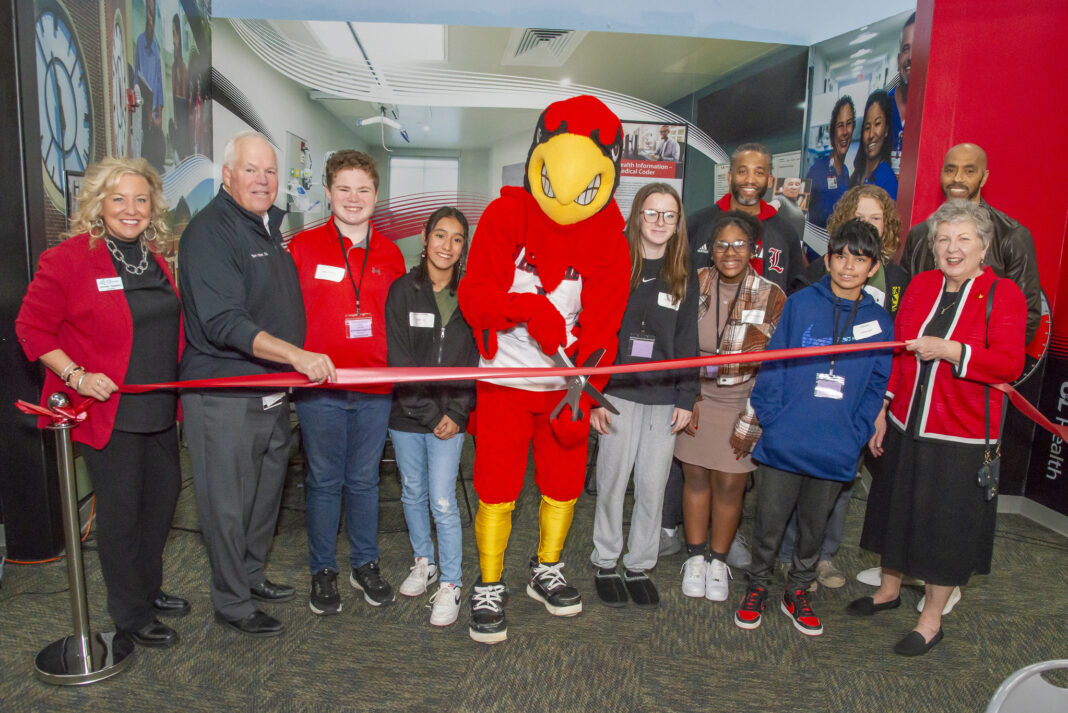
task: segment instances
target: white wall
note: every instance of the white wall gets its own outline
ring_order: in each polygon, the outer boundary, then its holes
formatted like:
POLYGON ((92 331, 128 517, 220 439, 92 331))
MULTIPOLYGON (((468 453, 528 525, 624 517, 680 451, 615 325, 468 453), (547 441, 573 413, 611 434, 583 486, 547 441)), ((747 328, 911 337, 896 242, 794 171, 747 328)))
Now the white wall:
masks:
POLYGON ((491 145, 489 163, 489 177, 492 196, 497 196, 502 186, 501 173, 503 166, 518 163, 525 163, 533 136, 534 126, 532 125, 529 130, 522 131, 500 140, 491 145))
MULTIPOLYGON (((325 217, 326 206, 321 180, 325 152, 347 148, 368 151, 369 147, 323 106, 309 98, 308 89, 281 75, 260 60, 234 32, 228 21, 217 19, 212 21, 212 62, 214 67, 246 95, 278 145, 280 168, 285 166, 285 143, 287 130, 309 142, 313 161, 312 198, 322 201, 316 213, 304 215, 306 222, 325 217)), ((246 124, 215 101, 213 107, 213 139, 216 162, 216 185, 221 179, 221 163, 225 142, 235 133, 249 128, 246 124)), ((280 175, 280 189, 276 205, 285 207, 284 187, 289 177, 280 175)), ((378 158, 379 151, 370 153, 378 158)))

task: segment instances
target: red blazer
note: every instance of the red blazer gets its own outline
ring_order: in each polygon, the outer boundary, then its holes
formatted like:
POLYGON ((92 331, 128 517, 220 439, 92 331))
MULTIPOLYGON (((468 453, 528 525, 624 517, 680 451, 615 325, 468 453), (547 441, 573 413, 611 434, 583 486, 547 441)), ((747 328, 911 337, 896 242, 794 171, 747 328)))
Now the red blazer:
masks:
MULTIPOLYGON (((122 384, 128 368, 132 344, 132 316, 123 290, 99 290, 98 280, 118 277, 110 255, 102 240, 91 247, 88 234, 81 234, 70 238, 43 253, 23 301, 15 325, 16 333, 24 351, 32 362, 51 350, 63 349, 75 363, 83 366, 88 372, 103 372, 117 384, 122 384)), ((110 439, 121 394, 116 394, 104 402, 94 404, 84 422, 72 430, 72 439, 98 449, 106 445, 110 439)), ((57 391, 65 392, 75 405, 85 399, 69 388, 51 370, 47 369, 40 402, 46 406, 49 395, 57 391)), ((153 254, 174 289, 175 285, 169 266, 159 254, 153 254)), ((184 331, 179 323, 179 358, 184 347, 184 331)), ((37 425, 44 428, 50 420, 42 417, 37 425)))
MULTIPOLYGON (((903 429, 910 419, 920 418, 919 436, 929 439, 966 444, 982 444, 984 440, 984 384, 1009 382, 1018 377, 1023 370, 1026 321, 1026 301, 1020 288, 1009 279, 997 280, 989 323, 989 348, 985 348, 987 298, 996 276, 987 266, 980 276, 970 281, 960 294, 948 338, 963 344, 960 364, 955 367, 948 361, 940 361, 932 370, 924 387, 920 413, 910 413, 919 375, 920 360, 914 353, 903 350, 895 354, 887 394, 890 399, 889 418, 903 429)), ((896 340, 915 339, 935 314, 946 279, 938 269, 917 274, 908 285, 895 320, 896 340)), ((999 436, 1003 393, 993 388, 990 392, 990 440, 995 441, 999 436)))

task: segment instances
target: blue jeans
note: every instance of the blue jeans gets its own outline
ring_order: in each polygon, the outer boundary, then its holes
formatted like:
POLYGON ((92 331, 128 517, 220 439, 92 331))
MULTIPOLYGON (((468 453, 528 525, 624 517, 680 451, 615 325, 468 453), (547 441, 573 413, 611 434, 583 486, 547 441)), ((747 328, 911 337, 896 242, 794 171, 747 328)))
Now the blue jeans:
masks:
POLYGON ((461 586, 462 539, 460 519, 456 497, 456 484, 464 436, 463 432, 447 440, 441 440, 431 433, 416 433, 389 429, 402 479, 402 492, 401 499, 414 555, 435 563, 433 543, 431 539, 429 512, 433 512, 438 541, 440 582, 461 586))
POLYGON ((343 493, 352 567, 359 567, 379 557, 377 542, 379 469, 391 407, 391 395, 341 391, 308 389, 299 394, 296 404, 308 466, 306 482, 306 518, 310 554, 309 565, 313 573, 322 569, 337 570, 336 545, 343 493))

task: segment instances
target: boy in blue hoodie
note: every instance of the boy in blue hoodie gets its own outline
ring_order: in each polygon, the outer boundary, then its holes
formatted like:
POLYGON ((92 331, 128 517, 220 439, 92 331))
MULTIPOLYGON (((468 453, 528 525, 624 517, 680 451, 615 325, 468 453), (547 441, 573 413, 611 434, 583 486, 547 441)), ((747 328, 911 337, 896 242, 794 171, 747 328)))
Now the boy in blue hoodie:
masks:
MULTIPOLYGON (((823 627, 807 601, 807 590, 813 581, 824 527, 843 484, 854 479, 862 449, 874 431, 874 421, 882 405, 891 368, 892 351, 880 350, 763 363, 749 402, 763 430, 752 456, 761 464, 756 473, 758 489, 751 564, 748 570, 748 589, 735 616, 735 624, 744 630, 759 627, 767 596, 767 587, 787 523, 796 507, 799 532, 781 608, 803 635, 818 636, 823 627)), ((829 273, 817 283, 788 297, 777 328, 768 345, 769 350, 860 342, 893 340, 893 318, 861 288, 879 267, 881 244, 875 227, 856 219, 844 223, 831 237, 825 259, 829 273)))

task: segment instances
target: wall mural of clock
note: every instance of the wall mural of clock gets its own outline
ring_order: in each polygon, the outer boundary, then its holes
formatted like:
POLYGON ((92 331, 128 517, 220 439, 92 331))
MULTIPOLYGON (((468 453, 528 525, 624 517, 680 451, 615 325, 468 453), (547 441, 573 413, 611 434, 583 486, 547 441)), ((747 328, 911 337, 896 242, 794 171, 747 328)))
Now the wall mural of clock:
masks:
POLYGON ((58 3, 45 2, 39 4, 35 25, 35 46, 36 52, 41 151, 46 192, 55 207, 62 211, 65 206, 65 170, 84 171, 90 161, 92 138, 92 118, 90 88, 83 56, 68 15, 58 3))
POLYGON ((110 100, 111 124, 111 154, 117 156, 128 155, 129 123, 129 114, 127 105, 128 72, 126 57, 125 23, 120 10, 115 10, 111 33, 109 77, 111 94, 110 100))

